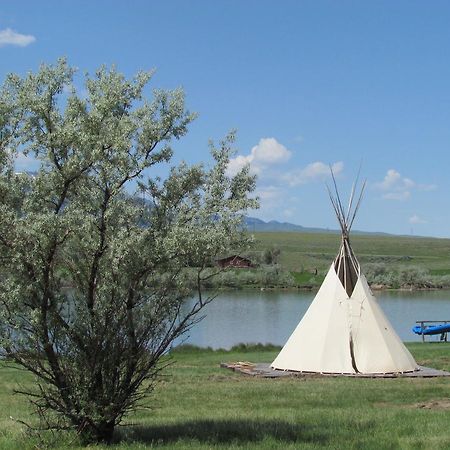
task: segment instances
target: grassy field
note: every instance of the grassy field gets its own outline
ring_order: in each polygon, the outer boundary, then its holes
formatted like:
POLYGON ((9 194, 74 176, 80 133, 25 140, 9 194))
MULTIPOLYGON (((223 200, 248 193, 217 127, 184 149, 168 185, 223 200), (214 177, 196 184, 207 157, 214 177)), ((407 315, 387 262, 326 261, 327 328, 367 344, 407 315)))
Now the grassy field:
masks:
MULTIPOLYGON (((128 426, 120 427, 113 448, 122 449, 164 448, 169 449, 274 449, 446 449, 450 448, 450 379, 359 379, 314 377, 272 380, 250 378, 218 367, 221 361, 272 361, 278 349, 268 348, 240 348, 228 352, 191 349, 173 352, 174 364, 146 406, 152 408, 140 412, 127 419, 128 426)), ((24 433, 22 426, 9 418, 29 419, 24 399, 11 394, 11 389, 19 384, 32 383, 31 378, 25 373, 2 366, 0 372, 0 449, 36 449, 45 448, 41 441, 24 433)), ((450 370, 450 344, 419 344, 408 345, 418 362, 433 367, 450 370)), ((53 448, 80 448, 73 436, 60 436, 61 441, 53 441, 53 448)))
MULTIPOLYGON (((441 275, 450 274, 450 239, 423 238, 413 237, 366 235, 353 235, 351 238, 352 246, 361 264, 379 262, 398 265, 417 265, 441 275)), ((277 247, 281 250, 280 263, 286 270, 300 272, 317 268, 321 270, 327 269, 335 257, 340 245, 340 236, 336 234, 304 233, 267 233, 254 233, 256 241, 256 250, 262 251, 273 246, 277 247)))
MULTIPOLYGON (((355 235, 351 237, 354 250, 370 283, 388 288, 450 288, 450 239, 445 239, 374 235, 355 235)), ((279 269, 284 276, 283 280, 274 280, 273 286, 319 287, 327 270, 335 257, 340 245, 340 235, 330 233, 316 233, 263 232, 254 234, 256 248, 248 255, 257 262, 264 262, 264 254, 270 250, 277 249, 281 252, 277 260, 279 269), (289 279, 285 277, 289 273, 289 279)), ((267 271, 270 266, 262 264, 258 270, 267 271)), ((261 286, 270 286, 270 282, 264 284, 264 277, 261 286)), ((245 278, 243 277, 241 284, 245 284, 245 278)))

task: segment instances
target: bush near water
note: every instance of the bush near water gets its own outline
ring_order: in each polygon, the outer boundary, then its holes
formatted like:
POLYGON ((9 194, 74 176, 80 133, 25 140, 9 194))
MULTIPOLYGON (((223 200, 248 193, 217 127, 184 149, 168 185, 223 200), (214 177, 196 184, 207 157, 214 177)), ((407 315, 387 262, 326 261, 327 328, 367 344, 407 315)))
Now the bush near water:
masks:
MULTIPOLYGON (((215 279, 213 287, 235 288, 248 287, 273 288, 318 288, 322 282, 325 275, 339 248, 340 236, 331 233, 263 232, 254 233, 255 249, 245 255, 257 266, 252 269, 230 269, 215 279)), ((373 288, 384 289, 409 289, 450 288, 450 239, 439 239, 435 238, 381 235, 354 235, 352 239, 352 245, 369 283, 373 288)))

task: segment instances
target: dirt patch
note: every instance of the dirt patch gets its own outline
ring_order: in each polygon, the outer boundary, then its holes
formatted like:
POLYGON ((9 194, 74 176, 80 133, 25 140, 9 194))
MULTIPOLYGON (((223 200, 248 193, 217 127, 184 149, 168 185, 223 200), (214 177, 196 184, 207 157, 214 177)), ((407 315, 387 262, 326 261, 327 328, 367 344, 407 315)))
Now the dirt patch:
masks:
POLYGON ((423 409, 450 410, 450 398, 433 400, 426 402, 422 402, 411 405, 411 407, 416 408, 423 409))
POLYGON ((411 409, 418 409, 441 410, 450 410, 450 398, 443 399, 436 399, 424 402, 420 402, 411 404, 397 404, 386 402, 378 402, 374 404, 375 407, 384 408, 391 408, 393 407, 411 409))
POLYGON ((238 383, 244 382, 248 380, 247 378, 235 376, 234 374, 224 375, 220 375, 212 374, 214 375, 209 375, 207 378, 208 381, 219 382, 240 382, 238 383))

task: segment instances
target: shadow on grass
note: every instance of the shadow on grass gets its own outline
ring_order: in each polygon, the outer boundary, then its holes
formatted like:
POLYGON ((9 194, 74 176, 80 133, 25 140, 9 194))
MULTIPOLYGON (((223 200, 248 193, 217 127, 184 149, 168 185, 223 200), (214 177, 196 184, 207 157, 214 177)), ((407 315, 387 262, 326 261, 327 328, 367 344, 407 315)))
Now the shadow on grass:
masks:
POLYGON ((137 442, 165 445, 181 440, 193 440, 205 443, 238 443, 257 442, 271 437, 277 441, 289 443, 304 442, 327 443, 331 437, 319 427, 273 420, 243 420, 203 420, 183 422, 169 425, 151 426, 131 426, 133 427, 118 428, 114 443, 137 442))

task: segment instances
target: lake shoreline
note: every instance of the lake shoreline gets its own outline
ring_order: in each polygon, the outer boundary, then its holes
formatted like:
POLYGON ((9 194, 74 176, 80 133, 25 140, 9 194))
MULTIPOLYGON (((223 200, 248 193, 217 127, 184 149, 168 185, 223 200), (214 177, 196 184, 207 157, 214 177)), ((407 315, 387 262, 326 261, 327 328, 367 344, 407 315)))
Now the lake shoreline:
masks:
MULTIPOLYGON (((220 292, 251 291, 259 290, 259 291, 282 292, 294 292, 298 291, 303 292, 311 292, 320 290, 320 286, 252 286, 246 285, 244 286, 220 286, 215 288, 220 292)), ((447 287, 404 287, 396 288, 385 286, 380 287, 379 285, 369 285, 371 290, 377 292, 422 292, 443 291, 450 289, 447 287)))
MULTIPOLYGON (((229 348, 240 343, 271 343, 275 345, 283 345, 306 312, 316 294, 316 291, 291 289, 253 289, 218 290, 206 291, 217 297, 203 311, 204 319, 190 330, 186 343, 215 348, 229 348)), ((399 336, 404 341, 417 341, 421 339, 411 331, 419 320, 450 320, 450 290, 385 290, 374 292, 378 304, 399 336)), ((193 298, 188 301, 187 306, 196 299, 193 298)))

